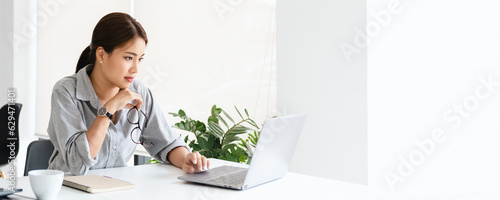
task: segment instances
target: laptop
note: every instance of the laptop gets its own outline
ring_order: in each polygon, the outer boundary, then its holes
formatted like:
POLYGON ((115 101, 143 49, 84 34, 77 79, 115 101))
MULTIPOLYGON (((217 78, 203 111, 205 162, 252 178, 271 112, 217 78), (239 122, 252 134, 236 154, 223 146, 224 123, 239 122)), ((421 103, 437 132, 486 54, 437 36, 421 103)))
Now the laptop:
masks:
POLYGON ((177 178, 181 180, 209 185, 239 190, 244 190, 253 187, 281 178, 288 172, 288 168, 292 158, 298 139, 307 115, 295 115, 290 116, 267 119, 264 124, 259 137, 252 160, 248 168, 229 166, 223 166, 192 174, 186 174, 177 178))

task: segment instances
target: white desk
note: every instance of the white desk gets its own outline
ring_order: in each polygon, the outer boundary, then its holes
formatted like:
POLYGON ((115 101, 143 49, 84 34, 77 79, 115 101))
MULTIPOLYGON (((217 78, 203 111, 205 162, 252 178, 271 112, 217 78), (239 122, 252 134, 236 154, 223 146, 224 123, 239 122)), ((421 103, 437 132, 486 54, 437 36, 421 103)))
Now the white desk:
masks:
MULTIPOLYGON (((83 199, 170 199, 178 200, 183 199, 192 200, 225 199, 250 199, 254 200, 273 199, 366 199, 367 187, 360 185, 320 178, 293 173, 289 173, 281 179, 243 191, 239 191, 222 188, 201 185, 185 182, 177 179, 177 177, 184 174, 182 170, 171 165, 159 164, 147 165, 96 170, 91 170, 89 174, 98 174, 124 180, 135 183, 135 189, 95 194, 91 194, 63 186, 58 195, 58 199, 68 199, 72 200, 83 199)), ((30 197, 35 198, 30 186, 28 177, 18 177, 18 188, 22 188, 23 192, 15 193, 23 196, 10 195, 10 199, 27 199, 24 197, 30 197)), ((216 167, 230 162, 211 159, 211 167, 216 167)), ((0 183, 4 188, 5 180, 1 180, 0 183)), ((229 163, 232 165, 239 165, 234 163, 229 163)))

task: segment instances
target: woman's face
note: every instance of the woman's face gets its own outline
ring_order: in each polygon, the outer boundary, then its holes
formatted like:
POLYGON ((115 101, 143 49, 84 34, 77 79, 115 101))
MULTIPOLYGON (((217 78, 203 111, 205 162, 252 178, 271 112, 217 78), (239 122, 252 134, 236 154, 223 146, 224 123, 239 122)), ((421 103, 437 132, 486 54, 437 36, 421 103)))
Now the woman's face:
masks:
POLYGON ((129 88, 130 84, 132 83, 138 72, 139 65, 143 58, 146 46, 145 40, 139 37, 135 37, 120 47, 115 48, 112 53, 108 53, 104 52, 103 59, 102 67, 103 75, 107 81, 121 89, 129 88))

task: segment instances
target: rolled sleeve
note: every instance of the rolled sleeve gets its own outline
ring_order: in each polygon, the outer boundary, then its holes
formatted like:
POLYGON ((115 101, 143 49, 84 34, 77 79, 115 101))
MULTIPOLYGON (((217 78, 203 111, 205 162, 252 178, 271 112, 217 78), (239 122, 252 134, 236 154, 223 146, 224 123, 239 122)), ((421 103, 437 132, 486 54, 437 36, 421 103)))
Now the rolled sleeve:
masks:
POLYGON ((189 152, 190 150, 190 149, 186 144, 179 136, 178 138, 174 140, 174 141, 161 151, 160 151, 159 155, 157 159, 159 159, 166 163, 170 163, 170 161, 168 159, 168 154, 174 149, 178 147, 185 147, 189 152))
POLYGON ((50 139, 54 145, 56 153, 54 158, 51 158, 49 164, 49 168, 53 169, 57 169, 70 172, 75 175, 85 174, 97 161, 97 156, 95 160, 91 158, 88 142, 86 136, 87 127, 86 127, 81 113, 78 108, 78 104, 73 100, 72 93, 64 86, 65 82, 61 82, 55 85, 52 95, 51 108, 51 118, 49 123, 48 132, 50 139))
POLYGON ((90 157, 90 148, 86 137, 86 133, 82 132, 84 133, 79 133, 75 134, 71 137, 69 139, 66 144, 66 150, 67 148, 66 154, 67 154, 66 158, 67 162, 66 163, 68 168, 72 174, 79 175, 86 174, 91 166, 94 166, 98 160, 98 155, 95 159, 90 157), (70 164, 68 163, 79 163, 77 164, 70 164))

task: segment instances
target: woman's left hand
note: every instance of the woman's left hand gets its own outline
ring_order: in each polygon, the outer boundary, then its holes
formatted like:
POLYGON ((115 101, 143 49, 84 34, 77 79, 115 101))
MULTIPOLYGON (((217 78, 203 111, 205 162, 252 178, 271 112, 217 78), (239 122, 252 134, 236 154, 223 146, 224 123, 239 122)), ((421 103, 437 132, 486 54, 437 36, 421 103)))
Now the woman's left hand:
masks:
POLYGON ((186 155, 185 160, 182 166, 182 170, 186 172, 187 173, 193 173, 207 170, 209 167, 209 161, 206 157, 201 155, 199 152, 191 152, 186 155))

